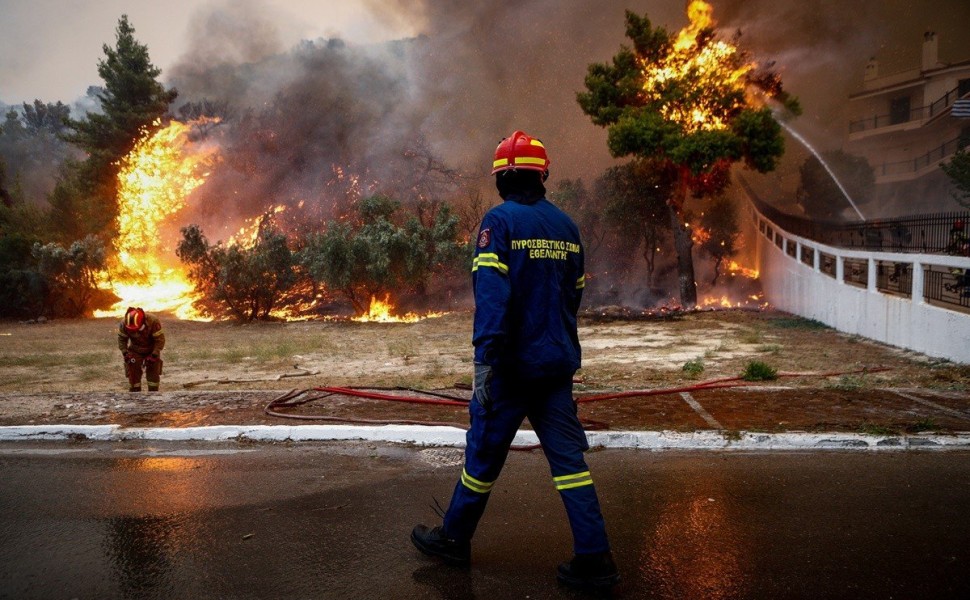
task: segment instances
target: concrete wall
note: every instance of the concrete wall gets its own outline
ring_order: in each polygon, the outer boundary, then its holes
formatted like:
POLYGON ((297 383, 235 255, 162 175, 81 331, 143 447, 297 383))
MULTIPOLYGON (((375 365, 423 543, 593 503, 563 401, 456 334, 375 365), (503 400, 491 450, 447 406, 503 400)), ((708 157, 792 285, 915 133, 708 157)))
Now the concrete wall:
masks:
POLYGON ((847 250, 820 244, 788 234, 749 205, 742 220, 745 239, 754 240, 756 261, 766 300, 775 308, 821 322, 843 332, 855 334, 895 346, 962 363, 970 363, 970 313, 929 305, 923 298, 923 275, 928 265, 970 269, 970 258, 936 255, 888 253, 847 250), (907 263, 912 270, 912 286, 914 298, 881 292, 876 286, 876 261, 907 263), (869 260, 868 285, 864 288, 843 281, 843 262, 845 258, 869 260), (836 257, 837 276, 833 277, 820 270, 820 251, 836 257), (759 229, 759 219, 784 239, 781 249, 759 229), (815 265, 810 266, 800 261, 803 248, 813 248, 815 265), (785 252, 789 244, 795 244, 795 258, 785 252))

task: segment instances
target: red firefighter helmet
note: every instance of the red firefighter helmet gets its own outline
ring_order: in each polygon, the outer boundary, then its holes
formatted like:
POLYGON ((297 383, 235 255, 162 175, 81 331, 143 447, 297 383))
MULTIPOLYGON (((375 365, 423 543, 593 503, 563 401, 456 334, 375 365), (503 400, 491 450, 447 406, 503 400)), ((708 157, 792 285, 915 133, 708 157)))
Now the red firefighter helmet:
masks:
POLYGON ((524 169, 533 170, 546 173, 550 163, 544 147, 541 141, 528 135, 521 131, 515 131, 511 136, 502 140, 496 149, 494 156, 492 174, 507 170, 524 169))
POLYGON ((144 325, 145 319, 145 313, 143 309, 129 307, 126 312, 124 318, 124 326, 126 330, 133 331, 139 330, 144 325))

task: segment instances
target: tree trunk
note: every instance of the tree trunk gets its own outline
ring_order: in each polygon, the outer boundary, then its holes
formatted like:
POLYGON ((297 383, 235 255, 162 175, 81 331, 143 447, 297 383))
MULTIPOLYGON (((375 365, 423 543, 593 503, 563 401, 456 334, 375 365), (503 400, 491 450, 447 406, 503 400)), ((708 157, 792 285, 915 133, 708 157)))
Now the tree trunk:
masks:
POLYGON ((696 307, 697 301, 696 283, 692 257, 692 249, 693 243, 691 228, 684 225, 683 206, 686 199, 688 189, 686 177, 686 172, 682 172, 679 178, 674 197, 668 203, 668 207, 678 261, 678 273, 679 287, 682 309, 692 309, 696 307))
POLYGON ((647 264, 648 282, 648 287, 652 289, 654 286, 655 264, 656 242, 655 236, 650 235, 650 229, 645 226, 641 233, 642 240, 644 245, 643 256, 647 264))
POLYGON ((716 286, 720 273, 720 268, 724 259, 725 258, 721 256, 715 257, 714 271, 714 275, 711 284, 712 286, 716 286))

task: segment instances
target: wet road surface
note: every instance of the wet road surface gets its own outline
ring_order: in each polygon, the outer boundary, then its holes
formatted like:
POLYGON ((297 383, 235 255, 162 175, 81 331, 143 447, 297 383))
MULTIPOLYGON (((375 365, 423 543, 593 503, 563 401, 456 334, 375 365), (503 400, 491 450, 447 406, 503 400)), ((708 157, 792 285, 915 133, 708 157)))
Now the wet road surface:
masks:
MULTIPOLYGON (((496 487, 474 545, 471 570, 443 567, 417 553, 407 538, 413 524, 438 521, 429 507, 433 495, 446 505, 460 467, 460 451, 367 444, 299 444, 0 443, 0 598, 586 598, 555 583, 555 566, 571 552, 565 515, 540 452, 514 453, 496 487)), ((804 453, 646 452, 609 450, 589 454, 623 581, 615 597, 676 599, 795 598, 970 598, 970 452, 804 453)))

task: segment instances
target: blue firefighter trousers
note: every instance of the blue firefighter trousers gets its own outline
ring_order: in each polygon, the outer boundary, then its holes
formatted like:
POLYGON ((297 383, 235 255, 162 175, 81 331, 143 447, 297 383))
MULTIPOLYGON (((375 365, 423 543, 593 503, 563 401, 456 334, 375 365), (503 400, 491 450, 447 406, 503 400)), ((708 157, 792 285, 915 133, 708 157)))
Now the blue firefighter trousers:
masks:
POLYGON ((470 540, 485 509, 490 492, 502 469, 517 430, 527 416, 540 441, 551 470, 554 485, 561 495, 572 531, 576 555, 609 551, 604 521, 592 479, 583 455, 589 444, 577 415, 577 407, 572 395, 572 376, 538 380, 523 379, 495 371, 491 381, 491 406, 484 406, 476 396, 472 398, 469 408, 471 425, 466 437, 465 464, 444 519, 444 532, 448 537, 458 540, 470 540))

